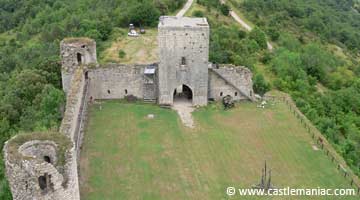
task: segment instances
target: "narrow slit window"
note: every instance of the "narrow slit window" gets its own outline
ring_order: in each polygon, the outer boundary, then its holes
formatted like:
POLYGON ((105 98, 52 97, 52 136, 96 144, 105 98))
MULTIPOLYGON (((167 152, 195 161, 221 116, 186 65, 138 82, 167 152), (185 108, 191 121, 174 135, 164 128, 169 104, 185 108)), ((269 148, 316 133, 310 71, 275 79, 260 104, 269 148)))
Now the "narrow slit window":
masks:
POLYGON ((235 96, 238 96, 238 92, 235 92, 235 96))
POLYGON ((128 94, 128 90, 126 88, 125 90, 125 95, 127 95, 128 94))
POLYGON ((223 92, 220 92, 220 96, 223 96, 223 92))
POLYGON ((78 64, 82 64, 82 55, 79 53, 77 53, 77 58, 78 64))
POLYGON ((183 57, 181 59, 181 65, 186 65, 186 59, 187 58, 183 57))

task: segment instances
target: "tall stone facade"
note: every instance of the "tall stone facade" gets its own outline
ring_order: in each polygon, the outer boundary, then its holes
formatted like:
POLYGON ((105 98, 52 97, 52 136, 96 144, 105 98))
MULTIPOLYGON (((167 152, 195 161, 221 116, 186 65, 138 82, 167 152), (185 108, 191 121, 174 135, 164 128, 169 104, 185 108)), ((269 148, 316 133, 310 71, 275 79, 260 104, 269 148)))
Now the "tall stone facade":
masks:
POLYGON ((182 85, 188 86, 192 91, 193 105, 197 105, 201 106, 207 104, 208 94, 208 71, 209 35, 210 28, 206 18, 171 17, 167 16, 164 16, 160 18, 158 38, 160 63, 159 64, 159 72, 158 76, 159 80, 159 95, 158 100, 159 104, 168 104, 172 106, 175 89, 182 85))

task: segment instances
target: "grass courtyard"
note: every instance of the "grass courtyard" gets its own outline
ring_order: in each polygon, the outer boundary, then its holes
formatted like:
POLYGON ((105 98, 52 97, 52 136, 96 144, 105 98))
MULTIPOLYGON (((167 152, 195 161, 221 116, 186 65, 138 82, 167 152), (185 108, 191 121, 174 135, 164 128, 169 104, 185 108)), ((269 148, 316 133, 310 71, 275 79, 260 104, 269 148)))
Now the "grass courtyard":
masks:
MULTIPOLYGON (((140 199, 182 200, 187 199, 270 199, 268 198, 235 196, 230 198, 226 195, 226 187, 231 186, 238 188, 248 188, 260 182, 262 168, 266 159, 272 171, 272 180, 274 185, 279 188, 287 187, 298 188, 350 188, 350 186, 323 152, 314 150, 312 140, 306 131, 284 105, 280 104, 264 109, 256 108, 256 104, 250 103, 242 103, 237 105, 235 109, 228 111, 223 111, 218 104, 212 104, 193 113, 196 125, 195 129, 185 128, 174 111, 160 108, 156 105, 132 104, 115 101, 109 101, 91 106, 89 116, 90 117, 81 154, 81 191, 82 199, 91 200, 140 199), (155 114, 155 119, 148 119, 147 114, 155 114)), ((330 198, 302 197, 296 197, 292 199, 328 199, 330 198)), ((331 197, 330 199, 356 199, 359 197, 339 198, 331 197)), ((289 197, 273 197, 272 199, 289 199, 289 197)))

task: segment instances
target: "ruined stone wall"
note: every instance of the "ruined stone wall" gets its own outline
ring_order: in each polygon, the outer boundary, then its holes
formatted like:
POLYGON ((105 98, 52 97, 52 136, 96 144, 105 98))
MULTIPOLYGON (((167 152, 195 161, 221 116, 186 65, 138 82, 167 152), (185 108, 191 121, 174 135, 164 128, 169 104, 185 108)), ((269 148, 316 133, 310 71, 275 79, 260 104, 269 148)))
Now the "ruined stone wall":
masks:
MULTIPOLYGON (((89 69, 88 73, 90 86, 89 87, 89 95, 94 99, 121 99, 128 95, 132 95, 142 99, 144 95, 149 96, 155 96, 156 90, 151 90, 146 86, 144 78, 144 70, 147 65, 140 65, 134 64, 130 65, 114 64, 106 64, 93 69, 89 69)), ((156 81, 153 83, 156 84, 156 81)))
POLYGON ((96 48, 96 44, 94 40, 87 38, 68 38, 61 41, 60 46, 60 51, 62 66, 62 79, 63 89, 66 93, 70 88, 70 86, 73 74, 78 67, 84 65, 95 64, 97 63, 96 48))
POLYGON ((74 72, 73 78, 71 82, 71 86, 68 92, 67 97, 65 111, 63 119, 60 128, 60 133, 62 133, 69 137, 73 141, 76 143, 78 137, 77 133, 79 129, 80 124, 79 123, 81 120, 81 111, 82 107, 84 104, 83 99, 84 101, 84 91, 86 88, 86 82, 83 69, 79 68, 74 72))
POLYGON ((228 95, 232 96, 234 100, 239 100, 246 99, 253 100, 253 95, 252 74, 250 70, 244 67, 238 67, 230 65, 222 65, 224 66, 214 67, 209 70, 209 89, 208 94, 209 98, 216 100, 221 100, 224 96, 228 95))
POLYGON ((59 133, 29 133, 22 135, 18 135, 6 142, 4 148, 4 156, 7 178, 9 182, 12 194, 14 200, 32 200, 36 199, 47 200, 80 200, 79 191, 77 178, 76 163, 74 156, 75 149, 70 140, 59 133), (46 155, 49 159, 44 159, 46 155))
POLYGON ((67 101, 66 108, 59 132, 49 138, 47 134, 32 134, 30 138, 22 139, 17 142, 17 135, 5 144, 4 151, 4 155, 6 167, 7 177, 9 181, 13 197, 16 200, 44 199, 45 200, 80 200, 78 176, 78 165, 77 161, 80 149, 79 145, 81 142, 81 128, 87 105, 86 99, 88 82, 85 77, 82 67, 78 67, 73 73, 67 94, 67 101), (63 141, 67 140, 71 147, 66 147, 63 141), (63 137, 58 145, 57 137, 63 137), (44 138, 45 136, 46 140, 39 140, 44 138), (16 141, 11 145, 11 141, 16 141))
POLYGON ((159 67, 159 104, 173 104, 173 95, 176 88, 182 85, 187 85, 192 90, 193 96, 193 105, 207 105, 208 81, 208 63, 209 41, 210 36, 209 27, 205 18, 203 19, 199 18, 193 19, 186 18, 165 17, 159 24, 158 42, 159 46, 159 56, 160 60, 159 67), (190 23, 194 22, 194 26, 180 26, 176 23, 180 24, 185 21, 190 23), (174 22, 174 24, 167 25, 166 18, 175 18, 169 20, 174 22), (184 58, 185 64, 181 63, 184 58), (201 25, 196 23, 201 21, 201 25))

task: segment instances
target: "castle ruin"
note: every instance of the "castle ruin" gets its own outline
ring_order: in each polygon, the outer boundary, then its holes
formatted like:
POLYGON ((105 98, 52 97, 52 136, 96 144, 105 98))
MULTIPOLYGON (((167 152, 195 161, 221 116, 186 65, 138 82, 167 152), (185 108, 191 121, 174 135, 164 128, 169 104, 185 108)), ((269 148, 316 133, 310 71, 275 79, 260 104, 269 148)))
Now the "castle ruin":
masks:
POLYGON ((62 65, 62 78, 63 88, 67 95, 67 102, 63 120, 58 133, 32 133, 15 136, 6 143, 4 149, 4 156, 7 178, 9 182, 14 200, 28 200, 33 199, 50 200, 79 200, 78 161, 82 139, 84 132, 84 121, 86 121, 87 103, 90 99, 96 100, 121 99, 131 95, 148 102, 171 106, 179 96, 185 96, 195 106, 206 106, 209 100, 220 100, 225 96, 230 95, 235 100, 254 100, 254 95, 252 85, 252 74, 250 70, 244 67, 237 67, 230 65, 216 65, 208 62, 210 32, 210 28, 206 18, 171 17, 164 16, 160 18, 158 29, 159 62, 146 64, 133 64, 127 65, 115 63, 101 64, 97 62, 95 41, 88 38, 68 38, 63 40, 60 45, 62 65))

